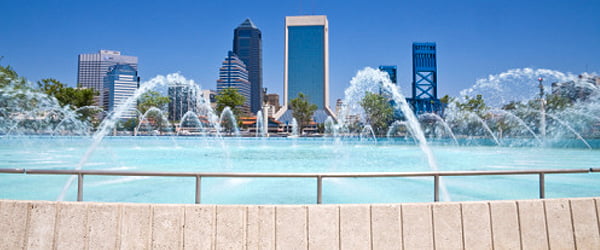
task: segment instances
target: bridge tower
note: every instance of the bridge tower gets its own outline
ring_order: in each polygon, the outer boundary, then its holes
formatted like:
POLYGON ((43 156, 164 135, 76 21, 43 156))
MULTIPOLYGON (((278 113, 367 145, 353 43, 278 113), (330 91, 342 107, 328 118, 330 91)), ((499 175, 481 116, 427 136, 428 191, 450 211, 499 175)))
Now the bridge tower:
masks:
POLYGON ((436 43, 431 42, 421 43, 414 42, 412 46, 413 58, 413 71, 412 94, 412 98, 407 98, 407 100, 412 106, 415 113, 420 114, 428 112, 442 114, 443 110, 443 106, 437 96, 437 73, 436 50, 436 43))

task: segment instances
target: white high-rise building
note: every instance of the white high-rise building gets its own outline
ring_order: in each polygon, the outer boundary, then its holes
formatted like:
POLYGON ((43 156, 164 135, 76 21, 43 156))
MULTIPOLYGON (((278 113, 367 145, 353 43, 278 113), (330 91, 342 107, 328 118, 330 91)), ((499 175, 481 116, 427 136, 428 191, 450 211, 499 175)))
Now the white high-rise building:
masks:
POLYGON ((138 57, 134 56, 128 56, 122 55, 119 51, 101 50, 95 54, 80 54, 78 58, 78 70, 77 83, 79 87, 95 89, 99 94, 95 99, 95 104, 100 107, 104 106, 103 99, 99 97, 104 93, 104 78, 106 77, 110 67, 119 64, 127 64, 137 71, 138 67, 138 57))
MULTIPOLYGON (((121 106, 125 104, 127 100, 133 96, 135 92, 139 87, 139 79, 136 70, 131 66, 127 64, 118 64, 110 67, 106 77, 104 78, 103 105, 104 110, 110 113, 121 106)), ((119 118, 124 119, 131 119, 137 117, 135 109, 135 102, 132 102, 125 112, 121 114, 119 118)))

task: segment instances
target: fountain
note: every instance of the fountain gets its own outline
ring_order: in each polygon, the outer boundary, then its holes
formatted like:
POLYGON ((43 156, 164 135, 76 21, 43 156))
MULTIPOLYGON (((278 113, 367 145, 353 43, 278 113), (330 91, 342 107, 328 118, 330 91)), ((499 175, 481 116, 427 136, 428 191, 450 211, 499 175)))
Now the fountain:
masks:
POLYGON ((183 116, 179 124, 179 130, 177 131, 177 135, 197 135, 201 133, 204 135, 204 128, 201 121, 200 120, 195 112, 191 111, 187 111, 183 116))
MULTIPOLYGON (((600 142, 600 109, 598 88, 573 75, 553 71, 527 69, 513 70, 477 81, 473 87, 463 92, 472 96, 482 94, 487 106, 479 110, 469 110, 464 99, 451 103, 443 116, 436 114, 413 114, 397 86, 390 83, 387 74, 368 68, 358 72, 345 92, 344 106, 338 119, 328 118, 324 125, 325 138, 294 138, 294 128, 291 138, 265 137, 267 126, 262 111, 257 114, 256 136, 262 139, 220 136, 229 133, 236 134, 236 121, 230 109, 225 109, 218 117, 206 102, 197 103, 197 109, 182 116, 177 133, 169 131, 170 124, 155 125, 165 119, 163 110, 152 108, 139 116, 138 135, 148 135, 156 129, 162 136, 110 136, 121 114, 129 109, 119 108, 107 115, 95 132, 89 121, 80 121, 77 111, 62 107, 40 92, 4 88, 0 90, 0 103, 11 103, 0 107, 0 168, 71 169, 192 172, 412 172, 476 170, 562 169, 598 167, 600 142), (379 93, 396 102, 404 117, 394 121, 383 131, 386 137, 377 137, 367 121, 360 103, 366 92, 379 93), (575 86, 585 90, 586 98, 563 105, 549 93, 544 92, 546 125, 545 137, 541 134, 537 77, 558 82, 574 81, 575 86), (506 85, 526 86, 533 89, 514 95, 506 85), (427 139, 427 126, 435 127, 427 139)), ((202 178, 202 202, 212 204, 302 204, 315 202, 314 179, 202 178)), ((124 202, 193 203, 194 180, 185 178, 86 176, 85 199, 91 201, 124 202)), ((428 178, 412 178, 323 179, 324 203, 422 202, 432 200, 432 180, 428 178)), ((440 187, 442 200, 528 199, 537 197, 537 187, 532 178, 519 176, 497 177, 444 177, 440 187)), ((71 184, 75 178, 67 176, 1 175, 0 198, 54 200, 59 193, 59 200, 75 200, 75 189, 71 184)), ((555 175, 546 179, 547 197, 597 196, 600 191, 595 176, 555 175)), ((142 93, 173 82, 186 83, 198 89, 196 84, 178 74, 157 77, 142 84, 128 103, 133 104, 142 93)))
POLYGON ((238 126, 237 121, 230 107, 225 107, 221 113, 221 115, 219 118, 219 123, 223 132, 233 136, 239 136, 240 132, 238 126))
POLYGON ((336 125, 332 117, 330 116, 328 116, 324 123, 325 136, 332 137, 337 137, 338 133, 336 125))
POLYGON ((171 125, 167 118, 161 110, 155 107, 149 109, 141 116, 139 124, 136 128, 134 136, 138 135, 139 131, 143 131, 148 135, 155 135, 153 136, 161 135, 164 131, 170 129, 171 125))
POLYGON ((360 137, 359 137, 361 142, 374 142, 375 144, 377 143, 377 139, 375 134, 371 125, 367 124, 368 125, 365 125, 360 133, 360 137))
POLYGON ((293 117, 291 124, 291 129, 292 127, 291 133, 291 137, 298 137, 299 135, 299 129, 297 120, 294 118, 293 117))
POLYGON ((425 114, 421 114, 419 118, 434 118, 437 123, 441 123, 443 127, 450 136, 456 145, 458 145, 458 142, 452 130, 443 118, 442 118, 438 115, 434 113, 423 113, 425 114))
POLYGON ((256 137, 265 137, 266 135, 266 131, 263 116, 262 111, 259 110, 257 113, 256 118, 256 137))

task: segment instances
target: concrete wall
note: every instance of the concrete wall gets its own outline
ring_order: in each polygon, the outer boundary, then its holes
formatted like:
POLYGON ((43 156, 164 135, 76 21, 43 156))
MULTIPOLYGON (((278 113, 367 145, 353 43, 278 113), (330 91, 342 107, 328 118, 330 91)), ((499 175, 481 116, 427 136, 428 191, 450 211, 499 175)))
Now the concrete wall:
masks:
POLYGON ((277 205, 253 206, 136 204, 114 203, 23 201, 0 200, 0 249, 212 249, 462 249, 600 249, 600 198, 564 199, 447 203, 336 205, 277 205))

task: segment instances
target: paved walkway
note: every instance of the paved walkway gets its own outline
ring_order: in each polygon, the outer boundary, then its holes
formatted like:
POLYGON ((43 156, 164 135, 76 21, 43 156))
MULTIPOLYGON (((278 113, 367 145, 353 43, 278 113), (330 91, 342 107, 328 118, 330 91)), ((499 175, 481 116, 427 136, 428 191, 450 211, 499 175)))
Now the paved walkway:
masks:
POLYGON ((551 249, 600 249, 600 198, 573 198, 568 199, 474 202, 341 205, 264 205, 256 206, 137 204, 119 203, 22 201, 0 200, 0 249, 184 249, 551 249))

